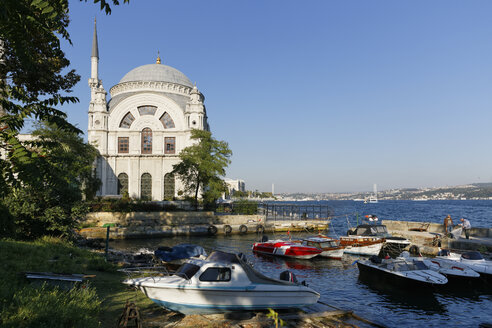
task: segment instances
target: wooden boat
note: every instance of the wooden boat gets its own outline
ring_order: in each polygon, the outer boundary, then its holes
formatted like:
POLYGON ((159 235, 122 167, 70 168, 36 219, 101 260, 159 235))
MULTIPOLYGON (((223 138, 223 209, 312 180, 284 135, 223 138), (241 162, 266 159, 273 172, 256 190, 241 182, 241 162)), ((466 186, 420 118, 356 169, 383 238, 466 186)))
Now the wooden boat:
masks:
POLYGON ((303 245, 308 246, 312 246, 322 250, 322 252, 318 255, 332 259, 336 259, 341 260, 344 252, 344 247, 339 244, 341 243, 337 240, 323 235, 319 235, 315 237, 306 238, 301 241, 303 245))
POLYGON ((340 245, 344 247, 344 253, 350 254, 371 256, 372 255, 378 255, 380 252, 384 242, 384 239, 376 237, 358 236, 340 236, 340 245))
POLYGON ((311 246, 303 245, 293 241, 274 240, 272 241, 267 241, 254 243, 252 248, 253 252, 269 255, 281 256, 290 258, 309 259, 314 257, 322 253, 321 249, 311 246))
MULTIPOLYGON (((402 252, 405 248, 411 244, 409 240, 405 238, 392 236, 388 231, 386 226, 382 224, 360 224, 355 229, 347 230, 347 235, 364 236, 383 238, 386 245, 396 252, 398 254, 402 252)), ((375 222, 377 221, 377 217, 374 215, 367 215, 366 217, 375 222)))
POLYGON ((269 308, 276 309, 298 308, 316 303, 321 295, 303 283, 299 283, 292 273, 285 271, 280 274, 281 280, 273 279, 265 276, 252 268, 245 260, 244 256, 223 252, 215 251, 205 259, 190 259, 174 274, 154 275, 141 278, 129 278, 122 283, 139 288, 145 295, 160 306, 185 314, 204 313, 214 313, 241 310, 264 310, 269 308))
POLYGON ((418 286, 422 287, 426 287, 434 285, 443 285, 448 282, 447 278, 441 274, 429 268, 423 261, 408 259, 400 257, 393 259, 381 259, 376 256, 371 256, 370 260, 362 261, 357 261, 357 265, 361 276, 365 276, 374 280, 378 280, 390 284, 394 284, 400 288, 405 287, 409 288, 418 286))

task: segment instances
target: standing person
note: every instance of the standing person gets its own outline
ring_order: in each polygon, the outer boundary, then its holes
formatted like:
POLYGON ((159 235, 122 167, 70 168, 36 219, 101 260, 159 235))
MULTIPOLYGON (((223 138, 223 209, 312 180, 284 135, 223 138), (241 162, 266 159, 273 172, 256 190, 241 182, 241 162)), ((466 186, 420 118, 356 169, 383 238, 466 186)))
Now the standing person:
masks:
POLYGON ((448 214, 446 218, 445 216, 444 222, 444 226, 445 234, 447 234, 451 232, 453 224, 453 222, 450 215, 448 214))
POLYGON ((471 225, 469 221, 465 218, 461 218, 460 221, 463 223, 459 224, 462 226, 465 233, 466 239, 469 239, 469 230, 471 229, 471 225))

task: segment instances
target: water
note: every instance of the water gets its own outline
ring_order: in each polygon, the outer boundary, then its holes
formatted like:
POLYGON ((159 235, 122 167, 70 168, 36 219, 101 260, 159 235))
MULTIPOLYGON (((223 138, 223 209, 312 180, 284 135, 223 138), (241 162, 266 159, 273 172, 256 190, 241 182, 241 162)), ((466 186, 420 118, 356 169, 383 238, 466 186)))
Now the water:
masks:
MULTIPOLYGON (((392 327, 435 327, 439 326, 454 327, 475 327, 484 322, 492 323, 492 288, 478 290, 465 288, 455 291, 449 290, 424 292, 419 290, 402 292, 393 286, 383 288, 360 281, 357 267, 351 263, 358 258, 345 255, 342 261, 322 259, 300 260, 286 260, 279 258, 254 255, 251 251, 251 246, 257 239, 256 235, 233 236, 228 237, 224 236, 210 237, 176 237, 172 238, 119 241, 110 243, 111 248, 136 250, 144 248, 153 250, 160 246, 171 246, 185 242, 201 245, 208 251, 215 249, 232 252, 243 252, 254 265, 256 269, 269 276, 276 277, 284 270, 290 270, 301 280, 306 280, 310 286, 322 295, 320 300, 334 306, 355 311, 355 313, 368 319, 392 327)), ((313 204, 329 204, 334 212, 333 230, 341 234, 347 230, 347 222, 345 214, 349 214, 349 220, 355 226, 355 211, 360 215, 375 214, 381 219, 386 219, 439 222, 448 214, 457 219, 465 215, 474 226, 491 227, 492 201, 430 201, 424 202, 402 201, 381 201, 376 204, 366 204, 350 201, 313 202, 313 204)))

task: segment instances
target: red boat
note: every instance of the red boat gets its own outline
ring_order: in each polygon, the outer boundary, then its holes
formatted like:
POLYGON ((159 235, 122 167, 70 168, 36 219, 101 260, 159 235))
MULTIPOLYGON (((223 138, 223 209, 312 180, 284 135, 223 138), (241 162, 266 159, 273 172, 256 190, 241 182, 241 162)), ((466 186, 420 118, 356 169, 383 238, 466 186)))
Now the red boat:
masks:
POLYGON ((272 241, 260 242, 253 244, 253 252, 263 254, 280 256, 294 258, 305 259, 309 259, 314 257, 320 254, 323 250, 315 247, 303 245, 293 242, 289 241, 277 240, 272 241))

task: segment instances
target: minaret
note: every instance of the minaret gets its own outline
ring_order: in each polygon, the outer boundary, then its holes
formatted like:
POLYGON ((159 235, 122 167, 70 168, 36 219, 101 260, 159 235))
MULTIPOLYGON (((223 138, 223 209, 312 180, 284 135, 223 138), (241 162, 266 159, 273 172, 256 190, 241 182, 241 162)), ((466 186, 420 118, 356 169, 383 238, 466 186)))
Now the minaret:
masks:
POLYGON ((101 155, 107 155, 107 150, 108 114, 106 96, 107 94, 103 87, 102 82, 99 78, 98 73, 98 68, 99 58, 98 45, 96 24, 96 20, 94 20, 94 30, 91 57, 91 76, 88 81, 91 92, 91 100, 89 106, 88 141, 98 149, 101 155))
POLYGON ((208 130, 208 127, 206 119, 206 114, 205 107, 203 103, 204 97, 199 91, 195 85, 190 93, 190 99, 186 105, 185 116, 186 121, 188 128, 193 129, 208 130))

